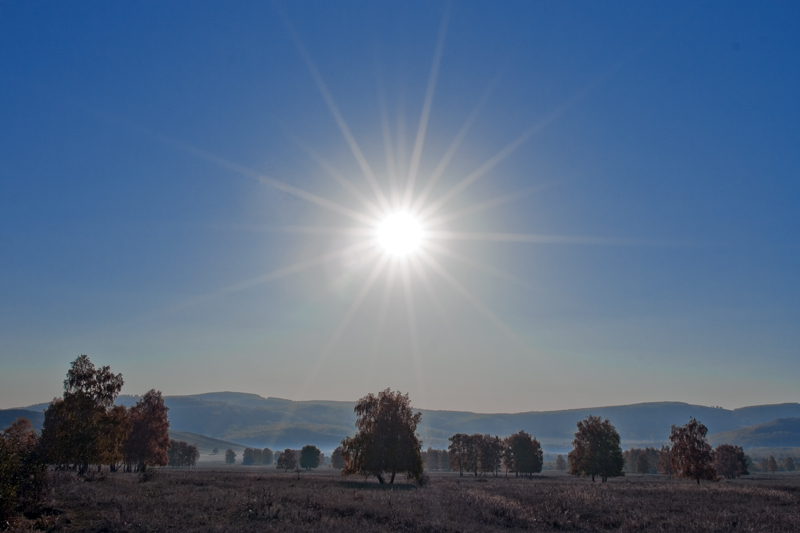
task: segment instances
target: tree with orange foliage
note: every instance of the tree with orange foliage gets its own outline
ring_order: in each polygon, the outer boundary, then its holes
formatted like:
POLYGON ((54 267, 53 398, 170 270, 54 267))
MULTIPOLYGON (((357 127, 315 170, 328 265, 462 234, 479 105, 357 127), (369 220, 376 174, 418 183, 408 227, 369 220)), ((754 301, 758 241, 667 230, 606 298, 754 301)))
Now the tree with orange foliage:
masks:
POLYGON ((160 391, 150 390, 143 396, 128 410, 131 421, 131 432, 123 447, 124 459, 129 472, 133 466, 138 471, 145 471, 148 466, 163 466, 169 464, 168 451, 170 447, 168 411, 160 391))
POLYGON ((123 413, 113 408, 114 402, 123 385, 122 375, 112 373, 107 365, 97 369, 86 355, 80 355, 71 365, 64 383, 64 399, 54 399, 45 412, 42 433, 42 444, 49 461, 61 465, 76 465, 79 475, 85 474, 90 464, 112 463, 116 454, 112 449, 115 442, 123 440, 126 426, 123 413))
POLYGON ((356 426, 358 430, 355 436, 346 438, 342 441, 343 455, 345 462, 343 474, 354 474, 375 475, 381 484, 386 482, 383 474, 389 474, 389 483, 393 484, 397 472, 405 472, 409 478, 420 479, 423 472, 421 452, 421 442, 415 430, 421 419, 421 413, 413 413, 408 395, 392 391, 388 388, 376 395, 369 394, 358 401, 354 409, 357 416, 356 426))
POLYGON ((683 426, 671 426, 670 440, 672 444, 671 453, 671 464, 673 473, 677 476, 696 480, 699 485, 701 479, 715 480, 717 476, 714 464, 712 447, 706 441, 707 427, 692 417, 689 422, 683 426))

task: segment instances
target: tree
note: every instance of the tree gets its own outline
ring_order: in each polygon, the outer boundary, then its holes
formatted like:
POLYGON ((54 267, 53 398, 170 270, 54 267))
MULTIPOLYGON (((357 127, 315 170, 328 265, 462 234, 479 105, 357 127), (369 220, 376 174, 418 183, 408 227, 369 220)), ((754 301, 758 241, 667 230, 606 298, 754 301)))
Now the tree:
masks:
POLYGON ((272 450, 268 448, 264 448, 261 454, 262 464, 269 466, 273 463, 273 454, 272 450))
POLYGON ((343 469, 344 465, 344 458, 342 454, 343 450, 342 446, 338 446, 331 455, 331 467, 339 470, 343 469))
POLYGON ((320 462, 321 451, 314 445, 306 445, 301 450, 299 462, 300 467, 309 470, 313 468, 317 468, 319 466, 320 462))
POLYGON ((464 471, 468 464, 468 447, 469 435, 462 433, 457 433, 449 438, 450 443, 448 449, 449 463, 452 470, 459 469, 459 476, 463 476, 464 471))
POLYGON ((785 458, 784 463, 784 469, 789 472, 794 472, 796 468, 796 466, 793 458, 789 456, 785 458))
POLYGON ((573 441, 573 449, 568 455, 571 475, 589 475, 593 480, 599 475, 604 483, 608 477, 622 476, 624 463, 619 434, 607 418, 604 422, 600 417, 590 415, 587 419, 577 422, 578 430, 573 441))
POLYGON ((677 476, 696 480, 699 485, 701 479, 716 480, 716 474, 713 459, 713 453, 711 447, 706 440, 707 428, 692 417, 689 422, 683 426, 671 426, 670 440, 672 444, 671 453, 671 464, 673 473, 677 476))
POLYGON ((671 476, 672 474, 672 467, 671 450, 669 446, 662 446, 658 453, 658 457, 656 469, 659 474, 671 476))
POLYGON ((175 468, 194 467, 199 457, 199 450, 196 445, 191 445, 184 441, 180 441, 170 440, 170 448, 168 452, 168 462, 169 466, 175 468))
POLYGON ((421 453, 421 442, 415 430, 421 419, 421 413, 413 413, 408 395, 392 391, 388 388, 376 395, 369 394, 358 401, 354 410, 357 416, 356 426, 358 430, 355 436, 346 438, 342 442, 344 462, 343 474, 352 474, 375 475, 381 484, 385 483, 384 474, 390 474, 389 484, 393 484, 397 472, 405 472, 409 478, 420 479, 423 473, 421 453))
POLYGON ((214 447, 212 451, 212 455, 216 455, 219 454, 219 449, 218 447, 214 447))
POLYGON ((64 466, 72 464, 77 467, 79 475, 85 474, 90 464, 112 463, 117 460, 119 449, 112 449, 125 437, 124 433, 127 427, 123 414, 125 408, 112 409, 114 402, 124 383, 121 374, 113 374, 108 366, 96 368, 86 354, 81 356, 71 363, 64 382, 63 399, 54 399, 47 408, 43 425, 41 446, 49 462, 64 466))
POLYGON ((723 444, 716 447, 713 454, 716 473, 719 475, 729 479, 738 478, 739 476, 749 474, 747 469, 746 458, 742 448, 738 446, 734 446, 726 444, 723 444))
POLYGON ((650 467, 648 459, 646 454, 640 453, 637 458, 636 467, 636 472, 643 475, 650 472, 650 467))
POLYGON ((23 512, 31 508, 40 502, 47 486, 46 466, 37 447, 39 439, 29 420, 25 418, 17 418, 10 426, 0 433, 0 528, 7 524, 12 515, 19 511, 23 512))
POLYGON ((225 455, 225 462, 230 465, 235 464, 235 462, 237 455, 233 450, 229 448, 229 449, 226 450, 225 455))
POLYGON ((243 452, 242 461, 242 465, 254 465, 263 464, 262 455, 261 449, 245 448, 243 452))
POLYGON ((767 462, 767 471, 771 473, 778 472, 780 468, 774 456, 770 455, 767 462))
POLYGON ((165 405, 161 392, 153 389, 140 398, 135 405, 130 408, 129 413, 132 424, 130 434, 123 447, 124 458, 129 471, 134 464, 137 471, 145 471, 148 466, 163 466, 168 464, 168 451, 170 446, 169 431, 168 409, 165 405))
POLYGON ((556 458, 555 466, 556 470, 560 471, 564 471, 567 470, 567 463, 563 456, 564 455, 558 454, 556 458))
POLYGON ((280 453, 278 459, 276 463, 276 468, 280 469, 284 469, 285 473, 289 470, 294 470, 297 466, 297 460, 296 455, 294 450, 286 448, 284 452, 280 453))
MULTIPOLYGON (((515 472, 515 477, 520 474, 532 476, 532 474, 541 472, 543 463, 543 453, 539 442, 524 431, 521 431, 505 438, 505 452, 506 457, 505 462, 511 471, 515 472)), ((563 457, 561 459, 563 463, 563 457)))

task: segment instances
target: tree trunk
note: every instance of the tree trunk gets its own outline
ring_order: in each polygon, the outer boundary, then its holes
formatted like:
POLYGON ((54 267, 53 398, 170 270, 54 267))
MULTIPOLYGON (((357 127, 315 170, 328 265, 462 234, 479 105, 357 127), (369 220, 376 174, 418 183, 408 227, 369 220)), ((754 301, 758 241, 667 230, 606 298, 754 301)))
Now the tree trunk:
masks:
POLYGON ((394 470, 391 475, 390 482, 388 483, 393 484, 395 477, 396 473, 394 470))
POLYGON ((384 478, 383 478, 382 474, 378 473, 380 474, 376 474, 376 476, 380 484, 384 484, 385 482, 384 478))
POLYGON ((591 475, 592 481, 593 483, 595 480, 595 475, 593 474, 591 475))

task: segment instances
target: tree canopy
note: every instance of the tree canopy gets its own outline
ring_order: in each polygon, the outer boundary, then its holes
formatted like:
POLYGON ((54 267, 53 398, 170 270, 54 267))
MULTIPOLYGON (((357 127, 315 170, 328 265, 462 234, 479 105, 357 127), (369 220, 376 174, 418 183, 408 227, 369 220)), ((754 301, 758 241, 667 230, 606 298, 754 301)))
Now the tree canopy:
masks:
POLYGON ((595 476, 600 476, 603 482, 606 482, 608 477, 615 477, 623 475, 624 458, 620 446, 620 436, 608 419, 603 420, 598 416, 590 416, 576 424, 578 429, 573 440, 573 449, 568 455, 571 475, 589 475, 594 482, 595 476))
POLYGON ((414 479, 419 479, 422 475, 421 441, 415 431, 421 419, 421 414, 412 412, 408 395, 392 391, 388 388, 376 395, 369 394, 358 401, 354 409, 357 416, 356 426, 358 430, 355 436, 346 438, 342 442, 342 453, 345 463, 342 474, 352 474, 375 475, 381 484, 385 483, 384 473, 390 476, 389 483, 393 483, 397 473, 402 472, 414 479))
POLYGON ((707 428, 692 417, 689 422, 682 426, 671 426, 670 440, 673 444, 670 452, 672 471, 675 476, 693 479, 699 484, 701 479, 712 480, 716 479, 712 449, 706 440, 707 428))

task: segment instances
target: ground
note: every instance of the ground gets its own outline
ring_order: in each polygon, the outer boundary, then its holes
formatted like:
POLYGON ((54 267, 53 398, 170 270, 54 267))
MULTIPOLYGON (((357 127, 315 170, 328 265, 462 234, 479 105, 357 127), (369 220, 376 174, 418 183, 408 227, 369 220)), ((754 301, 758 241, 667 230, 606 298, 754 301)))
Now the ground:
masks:
POLYGON ((345 478, 328 468, 298 474, 278 472, 274 468, 233 466, 227 469, 159 470, 153 478, 145 481, 138 474, 104 473, 83 482, 70 473, 53 472, 53 494, 44 515, 20 520, 11 530, 42 529, 52 531, 281 531, 402 531, 451 532, 527 530, 552 531, 800 531, 800 474, 777 474, 701 483, 664 477, 635 475, 610 480, 605 484, 550 471, 527 480, 512 477, 460 477, 454 473, 431 474, 425 487, 403 482, 392 487, 354 477, 345 478))

